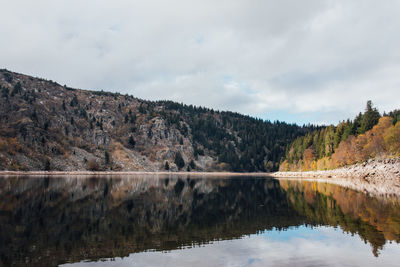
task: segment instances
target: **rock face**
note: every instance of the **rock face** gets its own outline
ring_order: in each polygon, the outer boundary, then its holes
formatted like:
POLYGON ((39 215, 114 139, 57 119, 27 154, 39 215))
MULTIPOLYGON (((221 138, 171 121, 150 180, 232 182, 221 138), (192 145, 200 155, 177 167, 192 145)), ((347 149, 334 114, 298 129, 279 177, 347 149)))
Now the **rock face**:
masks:
POLYGON ((272 123, 229 112, 220 112, 166 101, 154 102, 141 100, 128 95, 113 93, 75 89, 60 85, 54 82, 15 73, 5 70, 0 70, 0 170, 53 170, 68 171, 91 170, 155 171, 166 170, 166 161, 170 171, 186 170, 215 171, 223 170, 244 171, 263 171, 276 169, 287 144, 297 137, 310 131, 313 127, 305 128, 278 122, 272 123), (176 154, 180 154, 184 162, 183 166, 176 166, 175 162, 176 154))
POLYGON ((330 183, 334 183, 370 193, 374 195, 395 195, 400 196, 400 158, 388 158, 386 159, 371 159, 366 162, 332 170, 320 171, 294 172, 278 172, 271 174, 275 177, 290 178, 292 177, 297 178, 306 178, 327 179, 330 183))

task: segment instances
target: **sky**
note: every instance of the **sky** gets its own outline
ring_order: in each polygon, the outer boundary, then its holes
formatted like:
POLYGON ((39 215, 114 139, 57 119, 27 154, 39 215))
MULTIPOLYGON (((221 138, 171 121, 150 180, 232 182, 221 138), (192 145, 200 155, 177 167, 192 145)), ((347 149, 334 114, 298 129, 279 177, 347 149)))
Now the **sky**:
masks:
POLYGON ((163 251, 148 251, 140 253, 133 253, 122 258, 105 259, 95 262, 84 261, 77 263, 61 265, 65 267, 112 266, 124 267, 131 266, 172 266, 176 267, 185 266, 241 266, 245 267, 278 266, 391 266, 397 266, 400 259, 399 250, 400 246, 394 242, 385 244, 378 257, 374 257, 370 244, 364 242, 357 234, 345 233, 339 228, 320 226, 312 229, 303 226, 280 232, 276 231, 265 231, 263 235, 254 235, 246 236, 241 239, 218 241, 203 245, 179 250, 163 251))
POLYGON ((170 100, 222 110, 229 110, 272 121, 277 120, 300 123, 327 124, 354 117, 359 111, 364 110, 367 100, 371 100, 380 112, 387 111, 400 108, 400 1, 349 0, 204 0, 200 1, 156 0, 139 1, 133 0, 35 0, 20 0, 10 1, 0 0, 1 5, 0 26, 0 68, 48 79, 77 88, 127 93, 143 99, 154 100, 170 100))

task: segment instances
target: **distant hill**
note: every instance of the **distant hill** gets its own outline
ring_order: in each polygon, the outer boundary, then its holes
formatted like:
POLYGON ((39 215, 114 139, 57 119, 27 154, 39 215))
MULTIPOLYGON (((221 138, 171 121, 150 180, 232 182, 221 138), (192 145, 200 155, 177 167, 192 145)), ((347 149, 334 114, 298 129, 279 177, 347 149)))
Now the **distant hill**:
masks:
POLYGON ((100 91, 90 91, 70 88, 51 81, 11 72, 7 70, 0 70, 0 170, 62 170, 66 171, 89 170, 160 171, 164 170, 177 171, 231 171, 248 172, 277 170, 284 155, 286 147, 297 138, 320 128, 312 126, 302 127, 277 121, 273 123, 231 112, 224 112, 167 101, 145 101, 132 96, 100 91))

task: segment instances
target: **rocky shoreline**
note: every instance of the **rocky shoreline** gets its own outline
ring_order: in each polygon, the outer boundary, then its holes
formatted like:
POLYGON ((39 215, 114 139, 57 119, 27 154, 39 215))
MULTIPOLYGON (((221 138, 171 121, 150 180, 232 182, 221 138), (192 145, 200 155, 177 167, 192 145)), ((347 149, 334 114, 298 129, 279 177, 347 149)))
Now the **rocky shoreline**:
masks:
POLYGON ((142 172, 122 171, 118 172, 112 171, 53 171, 0 171, 0 176, 51 176, 55 177, 60 176, 105 176, 110 177, 122 175, 137 176, 143 176, 152 175, 150 176, 169 175, 174 176, 178 175, 204 177, 215 177, 248 176, 271 177, 279 179, 291 179, 324 182, 335 184, 370 194, 374 196, 395 197, 400 199, 400 158, 392 158, 390 159, 372 159, 366 162, 332 170, 318 171, 293 172, 257 173, 212 172, 142 172))
POLYGON ((152 172, 144 171, 0 171, 0 177, 3 176, 55 176, 53 177, 62 176, 115 176, 126 175, 134 177, 134 176, 159 175, 182 176, 200 176, 211 177, 215 176, 217 177, 242 176, 265 177, 271 177, 271 173, 259 172, 246 173, 234 172, 185 172, 163 171, 156 171, 152 172))
POLYGON ((392 158, 390 159, 370 159, 369 161, 332 170, 318 171, 294 172, 280 172, 272 173, 271 176, 281 179, 297 179, 314 180, 327 182, 347 187, 368 193, 375 196, 396 196, 400 197, 400 158, 392 158))

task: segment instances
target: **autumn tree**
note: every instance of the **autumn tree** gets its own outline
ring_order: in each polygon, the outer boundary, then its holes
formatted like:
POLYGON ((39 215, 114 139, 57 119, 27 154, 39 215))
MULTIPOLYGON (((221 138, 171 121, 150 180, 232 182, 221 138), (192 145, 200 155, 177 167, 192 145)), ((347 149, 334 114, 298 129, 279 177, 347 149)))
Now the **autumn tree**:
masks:
POLYGON ((304 163, 305 170, 311 169, 315 168, 313 166, 313 163, 315 159, 315 151, 312 147, 308 147, 310 148, 305 149, 303 156, 303 165, 304 163))
POLYGON ((382 154, 386 153, 386 147, 384 139, 384 133, 388 128, 392 126, 392 119, 389 117, 382 117, 381 119, 380 117, 378 124, 373 127, 370 131, 366 132, 367 143, 365 147, 366 152, 369 156, 370 157, 374 157, 380 154, 382 154))
POLYGON ((384 139, 388 152, 394 155, 400 156, 400 121, 399 121, 394 125, 393 125, 386 130, 384 135, 384 139))
POLYGON ((393 123, 400 115, 400 111, 394 111, 381 118, 377 109, 373 107, 372 102, 368 101, 364 113, 359 113, 355 118, 353 122, 349 120, 340 122, 336 127, 331 125, 307 134, 294 140, 291 145, 287 148, 285 157, 282 163, 285 164, 284 169, 296 170, 300 169, 304 170, 334 168, 363 161, 380 155, 395 154, 399 154, 399 136, 397 123, 393 123))

